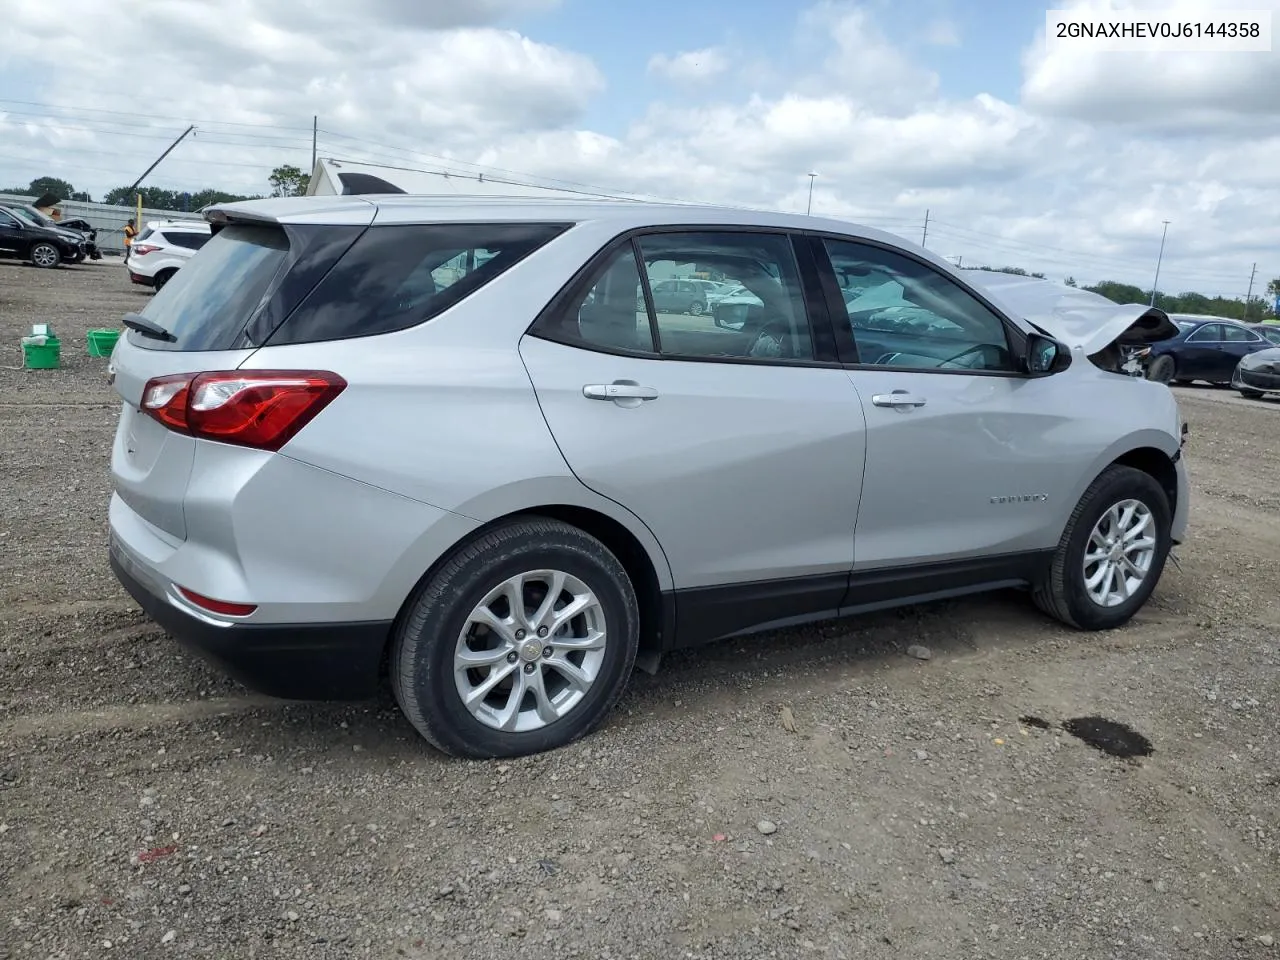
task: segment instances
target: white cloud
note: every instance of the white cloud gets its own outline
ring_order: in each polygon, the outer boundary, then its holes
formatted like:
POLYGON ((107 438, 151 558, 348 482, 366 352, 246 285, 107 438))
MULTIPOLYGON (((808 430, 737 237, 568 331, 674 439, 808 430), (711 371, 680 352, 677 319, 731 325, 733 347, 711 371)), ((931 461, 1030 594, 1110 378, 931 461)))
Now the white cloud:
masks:
POLYGON ((719 47, 709 47, 703 49, 688 51, 670 55, 660 53, 652 56, 648 62, 648 71, 671 81, 684 84, 705 82, 722 74, 728 69, 730 62, 725 52, 719 47))
POLYGON ((948 97, 926 54, 912 55, 890 41, 870 7, 827 0, 798 13, 794 22, 766 38, 732 37, 731 46, 655 55, 649 70, 681 84, 670 97, 635 106, 606 132, 583 125, 593 107, 627 108, 611 99, 602 70, 587 55, 550 44, 529 19, 526 36, 502 24, 551 8, 554 0, 497 0, 420 4, 402 0, 310 0, 302 14, 293 0, 173 0, 144 4, 62 0, 67 28, 51 25, 38 0, 8 0, 5 70, 49 79, 30 99, 66 105, 60 110, 0 103, 0 166, 26 175, 55 174, 97 194, 136 177, 191 120, 199 127, 151 176, 158 186, 262 191, 272 166, 310 160, 310 116, 320 114, 320 154, 426 168, 447 157, 532 176, 658 196, 804 210, 814 169, 814 213, 862 219, 919 241, 925 209, 930 211, 929 246, 970 263, 1011 264, 1057 276, 1150 283, 1163 219, 1171 220, 1161 286, 1243 294, 1253 260, 1268 277, 1279 273, 1280 129, 1268 125, 1275 61, 1234 54, 1209 61, 1178 55, 1149 79, 1126 58, 1046 55, 1027 37, 1022 99, 948 97), (707 81, 751 62, 751 76, 736 94, 707 81), (1235 123, 1228 132, 1186 136, 1188 122, 1203 123, 1235 123))
MULTIPOLYGON (((1050 115, 1113 123, 1170 135, 1200 134, 1252 127, 1280 133, 1280 47, 1269 52, 1109 52, 1090 47, 1088 41, 1046 46, 1043 27, 1022 55, 1026 74, 1022 89, 1022 101, 1031 109, 1050 115)), ((1060 9, 1101 14, 1111 10, 1182 12, 1188 21, 1212 21, 1217 14, 1243 9, 1273 11, 1273 29, 1280 26, 1280 0, 1251 0, 1247 3, 1223 0, 1200 0, 1171 4, 1166 0, 1112 0, 1076 0, 1061 4, 1060 9)))

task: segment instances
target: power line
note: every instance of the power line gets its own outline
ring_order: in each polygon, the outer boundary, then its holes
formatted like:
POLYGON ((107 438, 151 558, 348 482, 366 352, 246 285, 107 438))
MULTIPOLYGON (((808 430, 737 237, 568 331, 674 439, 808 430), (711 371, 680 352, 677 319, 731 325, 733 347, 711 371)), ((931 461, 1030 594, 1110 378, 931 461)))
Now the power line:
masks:
POLYGON ((300 126, 296 127, 273 124, 256 123, 241 121, 192 120, 191 118, 140 112, 114 110, 101 108, 69 107, 39 102, 0 98, 0 104, 10 103, 25 106, 40 107, 49 110, 89 113, 99 113, 136 118, 173 120, 179 122, 202 124, 214 124, 299 131, 309 133, 311 128, 300 126))

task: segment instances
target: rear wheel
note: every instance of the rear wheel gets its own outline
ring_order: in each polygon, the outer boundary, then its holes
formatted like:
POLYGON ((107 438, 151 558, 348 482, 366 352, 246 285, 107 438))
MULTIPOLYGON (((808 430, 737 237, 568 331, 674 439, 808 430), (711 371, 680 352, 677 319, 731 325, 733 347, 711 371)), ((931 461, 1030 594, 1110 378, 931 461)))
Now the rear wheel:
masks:
POLYGON ((177 270, 170 269, 162 271, 155 276, 154 281, 154 289, 158 291, 171 279, 177 270))
POLYGON ((420 734, 447 754, 478 758, 521 756, 556 748, 578 739, 597 727, 621 695, 634 664, 639 642, 638 605, 632 584, 620 562, 602 543, 575 527, 552 520, 531 517, 492 529, 457 551, 422 588, 397 631, 391 658, 392 686, 401 709, 420 734))
POLYGON ((1168 385, 1174 378, 1176 367, 1173 358, 1166 355, 1160 355, 1153 360, 1148 369, 1148 379, 1168 385))
POLYGON ((1170 548, 1171 509, 1165 491, 1151 475, 1131 467, 1112 465, 1092 483, 1073 512, 1057 548, 1048 574, 1034 591, 1035 602, 1045 612, 1067 624, 1083 630, 1101 630, 1122 626, 1146 603, 1160 577, 1170 548))
POLYGON ((690 306, 689 311, 692 316, 701 316, 706 311, 706 305, 699 301, 695 301, 690 306))
POLYGON ((62 260, 61 254, 57 247, 50 243, 40 242, 32 246, 30 253, 30 260, 36 267, 50 269, 59 266, 62 260))

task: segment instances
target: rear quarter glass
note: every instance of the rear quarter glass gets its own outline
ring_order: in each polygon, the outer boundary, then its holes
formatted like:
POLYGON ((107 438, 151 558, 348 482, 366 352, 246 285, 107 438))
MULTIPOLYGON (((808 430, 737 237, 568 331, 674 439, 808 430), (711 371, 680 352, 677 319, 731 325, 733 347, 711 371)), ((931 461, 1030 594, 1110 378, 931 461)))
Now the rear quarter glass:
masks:
POLYGON ((431 319, 475 292, 570 227, 568 223, 518 223, 373 225, 367 229, 266 341, 267 346, 321 342, 382 334, 404 329, 431 319))

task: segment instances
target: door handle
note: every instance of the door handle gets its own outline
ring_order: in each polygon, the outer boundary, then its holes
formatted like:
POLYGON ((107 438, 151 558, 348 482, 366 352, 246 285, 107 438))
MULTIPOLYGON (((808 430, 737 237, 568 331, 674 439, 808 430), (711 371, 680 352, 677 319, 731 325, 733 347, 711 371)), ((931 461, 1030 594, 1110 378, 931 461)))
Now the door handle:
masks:
POLYGON ((644 401, 657 399, 659 394, 656 389, 638 384, 630 381, 616 381, 608 384, 588 384, 583 387, 583 395, 588 399, 606 401, 623 401, 627 400, 644 401))
POLYGON ((888 394, 879 394, 872 397, 873 405, 884 407, 911 408, 924 406, 926 402, 925 398, 915 396, 899 390, 888 394))

